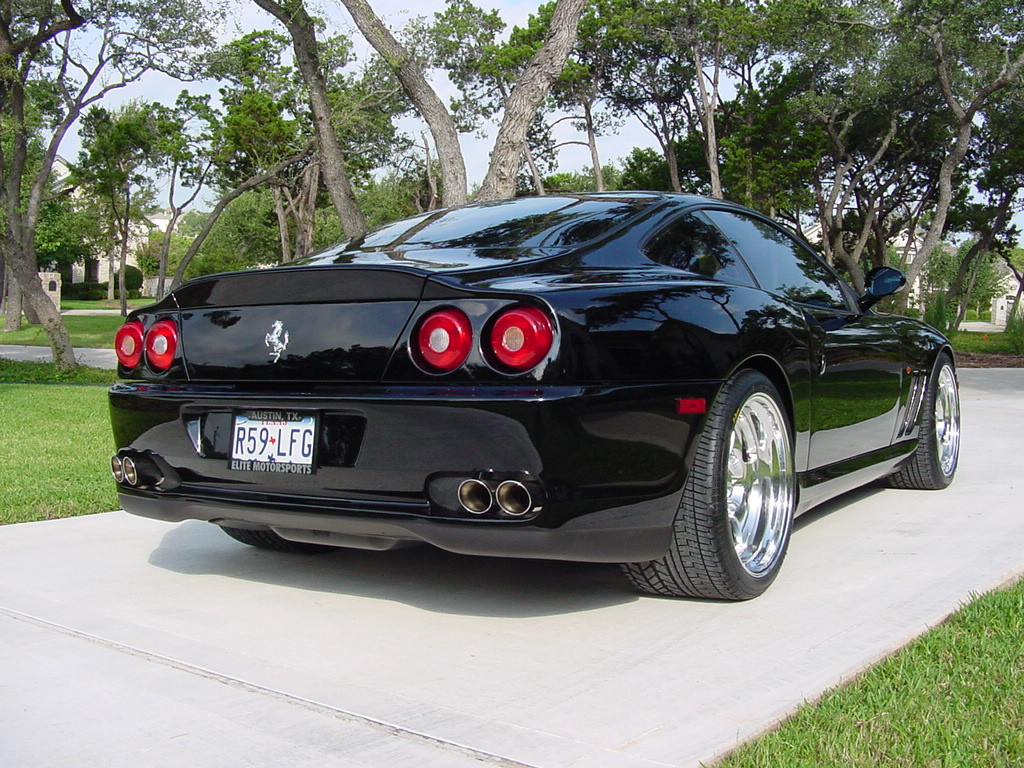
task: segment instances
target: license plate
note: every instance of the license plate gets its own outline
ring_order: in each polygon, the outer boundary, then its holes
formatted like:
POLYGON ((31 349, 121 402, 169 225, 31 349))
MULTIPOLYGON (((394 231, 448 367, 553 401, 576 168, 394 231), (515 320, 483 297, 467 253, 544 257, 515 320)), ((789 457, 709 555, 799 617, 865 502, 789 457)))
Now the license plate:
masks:
POLYGON ((256 410, 233 415, 232 446, 229 465, 232 470, 300 474, 312 474, 314 465, 314 451, 316 443, 316 419, 314 415, 284 410, 256 410))

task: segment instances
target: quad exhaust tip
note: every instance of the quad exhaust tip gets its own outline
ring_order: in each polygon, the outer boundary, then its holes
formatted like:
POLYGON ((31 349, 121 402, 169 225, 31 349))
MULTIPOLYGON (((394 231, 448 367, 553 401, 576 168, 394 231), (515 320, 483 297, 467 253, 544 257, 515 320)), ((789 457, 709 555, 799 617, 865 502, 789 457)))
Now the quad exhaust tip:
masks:
POLYGON ((531 483, 510 479, 499 482, 470 478, 461 482, 458 488, 458 501, 463 510, 475 516, 480 516, 496 510, 507 517, 521 517, 540 509, 535 500, 535 488, 531 489, 531 483))

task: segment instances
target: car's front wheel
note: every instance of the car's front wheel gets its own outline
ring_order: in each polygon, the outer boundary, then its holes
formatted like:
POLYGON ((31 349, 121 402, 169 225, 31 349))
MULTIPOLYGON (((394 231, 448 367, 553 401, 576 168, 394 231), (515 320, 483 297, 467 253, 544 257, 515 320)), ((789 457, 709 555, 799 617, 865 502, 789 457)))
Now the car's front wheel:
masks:
POLYGON ((792 447, 792 432, 779 391, 762 373, 746 369, 727 382, 712 405, 688 475, 674 523, 673 539, 668 555, 658 560, 622 565, 626 574, 637 588, 655 594, 745 601, 763 593, 777 576, 788 546, 796 500, 796 478, 792 447))
POLYGON ((921 410, 918 446, 907 462, 895 473, 889 477, 889 484, 895 488, 930 490, 942 490, 952 482, 958 463, 960 440, 960 411, 958 387, 952 360, 947 353, 942 353, 937 360, 928 382, 921 410))

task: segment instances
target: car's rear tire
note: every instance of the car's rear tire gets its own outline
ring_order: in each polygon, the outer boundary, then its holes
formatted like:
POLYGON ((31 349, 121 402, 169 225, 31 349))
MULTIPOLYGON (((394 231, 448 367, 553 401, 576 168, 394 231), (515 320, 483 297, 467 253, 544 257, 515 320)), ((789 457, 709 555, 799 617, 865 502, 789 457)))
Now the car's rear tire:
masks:
POLYGON ((952 482, 958 463, 960 436, 960 412, 957 382, 953 362, 948 353, 941 353, 938 358, 928 382, 921 409, 918 446, 907 462, 887 479, 890 485, 897 488, 927 490, 942 490, 952 482))
POLYGON ((242 529, 221 525, 222 530, 229 536, 242 543, 262 549, 299 553, 312 553, 323 552, 334 548, 329 546, 302 542, 297 542, 286 539, 269 529, 242 529))
POLYGON ((773 384, 759 372, 745 369, 725 384, 712 405, 689 472, 674 523, 673 539, 668 554, 659 560, 622 565, 635 587, 653 594, 743 601, 761 595, 776 578, 788 547, 796 501, 796 477, 792 447, 792 432, 781 396, 773 384))

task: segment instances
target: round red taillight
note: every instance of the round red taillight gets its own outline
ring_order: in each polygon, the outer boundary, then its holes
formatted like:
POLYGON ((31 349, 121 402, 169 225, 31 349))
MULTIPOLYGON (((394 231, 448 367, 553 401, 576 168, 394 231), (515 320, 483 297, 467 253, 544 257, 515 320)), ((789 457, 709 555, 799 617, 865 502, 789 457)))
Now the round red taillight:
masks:
POLYGON ((136 368, 141 360, 143 352, 144 336, 144 331, 141 321, 130 321, 121 327, 116 334, 114 346, 116 355, 120 364, 126 368, 136 368))
POLYGON ((467 358, 473 342, 472 328, 468 317, 460 310, 449 308, 432 313, 421 322, 416 335, 417 351, 420 358, 428 367, 443 372, 448 372, 460 366, 467 358))
POLYGON ((178 344, 178 334, 176 325, 173 321, 167 319, 156 322, 145 335, 145 350, 147 362, 152 369, 163 371, 170 367, 174 359, 178 344))
POLYGON ((535 307, 519 307, 506 311, 499 315, 492 325, 490 335, 491 351, 499 363, 515 371, 522 372, 535 367, 550 351, 553 341, 553 326, 545 313, 535 307))

